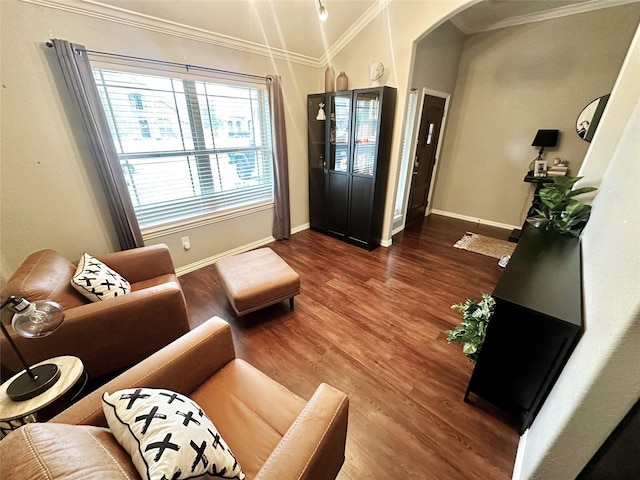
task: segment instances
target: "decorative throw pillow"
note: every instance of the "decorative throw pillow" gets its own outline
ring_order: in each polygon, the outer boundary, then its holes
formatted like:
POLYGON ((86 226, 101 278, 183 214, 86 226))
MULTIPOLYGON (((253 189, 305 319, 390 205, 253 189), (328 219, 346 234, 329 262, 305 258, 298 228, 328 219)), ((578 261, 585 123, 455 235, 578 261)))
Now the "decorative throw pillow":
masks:
POLYGON ((131 289, 129 282, 116 272, 99 260, 84 252, 79 262, 75 273, 71 280, 71 285, 78 291, 92 302, 106 300, 118 296, 130 293, 131 289))
POLYGON ((169 390, 145 388, 119 390, 112 394, 104 393, 102 399, 104 412, 109 426, 116 439, 131 456, 134 464, 142 477, 149 480, 179 480, 206 477, 224 478, 242 480, 245 476, 230 449, 221 437, 213 423, 196 403, 187 397, 169 390))

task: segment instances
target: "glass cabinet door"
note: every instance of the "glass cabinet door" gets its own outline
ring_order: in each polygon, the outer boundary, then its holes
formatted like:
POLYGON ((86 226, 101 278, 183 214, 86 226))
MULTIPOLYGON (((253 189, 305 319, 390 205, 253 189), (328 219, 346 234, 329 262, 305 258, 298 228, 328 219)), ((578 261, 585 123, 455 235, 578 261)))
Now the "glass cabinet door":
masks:
POLYGON ((308 138, 309 164, 310 168, 322 169, 326 168, 325 162, 326 128, 326 113, 325 104, 326 100, 324 95, 314 95, 308 97, 308 138))
POLYGON ((351 115, 351 96, 348 92, 347 94, 330 95, 330 125, 329 140, 330 144, 328 169, 335 172, 348 173, 349 144, 349 138, 351 115))
POLYGON ((377 152, 378 133, 378 129, 380 118, 380 91, 372 92, 357 92, 355 100, 354 149, 352 174, 373 175, 377 152))

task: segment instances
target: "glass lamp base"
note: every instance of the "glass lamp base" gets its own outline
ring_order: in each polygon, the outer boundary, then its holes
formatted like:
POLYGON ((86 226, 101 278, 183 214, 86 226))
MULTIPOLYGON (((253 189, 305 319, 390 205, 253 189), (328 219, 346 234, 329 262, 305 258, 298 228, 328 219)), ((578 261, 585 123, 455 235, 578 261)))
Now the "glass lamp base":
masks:
POLYGON ((30 369, 36 378, 33 380, 26 371, 13 381, 8 387, 6 392, 10 399, 14 401, 23 401, 31 399, 39 395, 53 386, 61 376, 61 372, 57 365, 53 364, 45 364, 30 369))

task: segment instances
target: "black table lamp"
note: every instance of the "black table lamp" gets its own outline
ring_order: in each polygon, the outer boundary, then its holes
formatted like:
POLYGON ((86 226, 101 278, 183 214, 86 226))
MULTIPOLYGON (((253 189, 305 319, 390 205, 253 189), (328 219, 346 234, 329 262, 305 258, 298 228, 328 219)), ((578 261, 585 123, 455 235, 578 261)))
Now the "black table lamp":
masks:
POLYGON ((532 143, 532 146, 536 146, 540 148, 538 155, 529 165, 529 174, 532 175, 537 161, 542 161, 542 156, 545 147, 549 147, 556 146, 559 134, 559 130, 539 129, 532 143))
MULTIPOLYGON (((12 320, 12 327, 19 335, 28 338, 44 337, 54 332, 60 325, 64 319, 64 309, 58 304, 49 300, 42 300, 30 302, 23 298, 18 298, 11 296, 2 303, 1 310, 8 306, 14 313, 12 320)), ((55 364, 45 364, 30 368, 1 321, 0 322, 1 330, 24 367, 25 371, 9 385, 6 392, 10 399, 14 401, 23 401, 33 398, 52 387, 60 377, 61 373, 55 364)))
POLYGON ((532 143, 532 146, 536 146, 540 148, 538 156, 536 160, 542 160, 542 156, 545 147, 552 147, 557 145, 559 130, 546 130, 540 129, 537 133, 532 143))

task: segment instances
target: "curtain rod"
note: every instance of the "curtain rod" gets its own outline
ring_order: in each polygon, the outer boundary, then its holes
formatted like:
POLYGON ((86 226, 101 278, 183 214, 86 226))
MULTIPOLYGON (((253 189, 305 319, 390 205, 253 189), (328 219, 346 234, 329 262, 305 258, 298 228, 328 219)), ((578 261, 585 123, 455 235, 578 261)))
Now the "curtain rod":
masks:
MULTIPOLYGON (((264 80, 269 80, 269 77, 219 69, 175 62, 154 59, 142 57, 124 55, 105 52, 81 49, 87 53, 113 58, 117 58, 129 60, 134 60, 158 64, 169 66, 186 68, 187 73, 190 69, 195 70, 208 71, 227 75, 264 80)), ((45 43, 48 48, 53 48, 54 44, 49 41, 45 43)))

